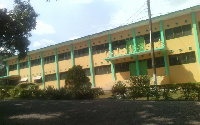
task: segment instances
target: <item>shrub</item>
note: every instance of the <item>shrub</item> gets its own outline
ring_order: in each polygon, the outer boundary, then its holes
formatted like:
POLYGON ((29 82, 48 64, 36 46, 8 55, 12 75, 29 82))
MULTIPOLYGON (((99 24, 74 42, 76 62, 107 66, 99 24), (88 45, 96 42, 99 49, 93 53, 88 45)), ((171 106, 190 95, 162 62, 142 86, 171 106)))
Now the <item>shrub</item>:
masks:
POLYGON ((126 84, 121 81, 117 81, 113 86, 111 91, 112 91, 113 96, 115 97, 119 96, 119 98, 124 98, 124 96, 127 91, 126 84))
POLYGON ((25 83, 20 83, 14 88, 17 89, 27 89, 25 90, 30 89, 39 89, 39 86, 37 84, 33 83, 27 83, 29 82, 25 83))
POLYGON ((132 99, 135 99, 141 97, 147 97, 147 100, 149 100, 150 92, 151 92, 150 89, 150 77, 147 75, 141 75, 139 76, 131 76, 129 80, 129 83, 130 85, 128 93, 132 99))
POLYGON ((69 89, 70 89, 70 90, 74 96, 74 98, 79 99, 89 99, 94 98, 94 96, 91 89, 91 84, 89 79, 85 74, 85 72, 79 64, 78 66, 74 66, 68 70, 65 82, 65 86, 69 89))

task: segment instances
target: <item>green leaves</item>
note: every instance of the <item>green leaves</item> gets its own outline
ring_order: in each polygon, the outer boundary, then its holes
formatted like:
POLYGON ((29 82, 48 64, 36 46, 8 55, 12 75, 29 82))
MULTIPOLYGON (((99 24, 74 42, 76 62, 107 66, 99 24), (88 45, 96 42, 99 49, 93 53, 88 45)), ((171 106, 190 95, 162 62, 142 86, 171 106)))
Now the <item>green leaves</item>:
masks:
POLYGON ((19 3, 15 5, 14 9, 8 12, 7 13, 7 9, 0 9, 0 47, 4 49, 0 49, 0 54, 8 53, 19 54, 19 58, 21 58, 25 57, 27 52, 28 52, 28 47, 30 43, 31 42, 27 39, 31 36, 31 30, 35 29, 36 25, 36 19, 38 15, 34 10, 32 6, 27 2, 20 2, 22 1, 16 3, 19 3))

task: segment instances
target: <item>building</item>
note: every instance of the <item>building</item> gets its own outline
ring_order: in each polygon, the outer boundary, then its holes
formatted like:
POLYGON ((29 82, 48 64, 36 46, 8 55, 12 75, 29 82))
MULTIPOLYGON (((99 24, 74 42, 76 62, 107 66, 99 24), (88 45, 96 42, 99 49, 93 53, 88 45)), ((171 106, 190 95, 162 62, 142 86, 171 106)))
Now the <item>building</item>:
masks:
MULTIPOLYGON (((116 80, 127 80, 130 76, 141 75, 148 75, 152 76, 152 72, 149 37, 149 29, 148 20, 144 20, 138 22, 87 36, 77 39, 68 41, 29 52, 27 56, 24 60, 19 60, 16 56, 6 59, 7 65, 7 76, 1 77, 3 79, 15 79, 20 77, 21 81, 35 82, 39 84, 41 89, 50 85, 58 89, 63 86, 66 73, 73 65, 81 65, 90 79, 93 87, 101 87, 105 90, 109 90, 116 80)), ((155 46, 155 56, 158 84, 176 83, 195 82, 200 82, 200 52, 199 48, 200 30, 200 5, 189 8, 164 15, 156 17, 152 19, 153 33, 153 39, 155 46)))

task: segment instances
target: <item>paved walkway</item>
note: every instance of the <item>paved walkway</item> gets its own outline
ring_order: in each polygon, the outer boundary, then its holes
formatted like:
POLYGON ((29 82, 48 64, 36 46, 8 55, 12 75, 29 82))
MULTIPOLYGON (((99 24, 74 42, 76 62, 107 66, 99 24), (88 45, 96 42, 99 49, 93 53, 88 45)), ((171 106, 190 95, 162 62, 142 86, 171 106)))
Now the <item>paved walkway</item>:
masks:
POLYGON ((191 124, 200 124, 200 102, 196 102, 190 101, 186 102, 184 101, 131 101, 121 100, 104 99, 100 100, 74 100, 70 101, 66 100, 5 100, 0 100, 0 125, 4 124, 8 125, 12 124, 17 125, 25 124, 23 125, 88 125, 139 125, 143 124, 144 125, 148 124, 157 125, 174 124, 178 125, 191 124))

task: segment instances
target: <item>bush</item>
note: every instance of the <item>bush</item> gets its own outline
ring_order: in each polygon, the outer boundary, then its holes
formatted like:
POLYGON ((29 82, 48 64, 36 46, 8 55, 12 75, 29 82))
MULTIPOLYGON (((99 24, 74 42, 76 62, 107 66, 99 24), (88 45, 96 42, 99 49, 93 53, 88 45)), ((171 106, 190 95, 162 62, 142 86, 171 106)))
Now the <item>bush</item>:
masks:
POLYGON ((125 94, 127 91, 126 84, 125 84, 121 81, 117 81, 113 86, 111 91, 112 91, 113 96, 116 98, 117 97, 121 98, 125 98, 125 94))
POLYGON ((147 75, 141 75, 139 76, 131 76, 129 80, 129 83, 130 85, 128 93, 132 99, 135 99, 141 97, 147 97, 147 100, 149 100, 150 92, 151 92, 150 89, 150 77, 147 75))
POLYGON ((25 83, 20 83, 14 88, 17 89, 24 89, 28 90, 31 89, 29 90, 34 89, 39 89, 39 86, 37 84, 33 83, 27 83, 29 82, 25 83))
POLYGON ((74 66, 68 70, 65 82, 65 86, 71 91, 74 97, 74 98, 79 99, 89 99, 94 98, 93 92, 92 92, 91 88, 91 84, 89 79, 85 74, 85 72, 79 64, 78 66, 74 66))

